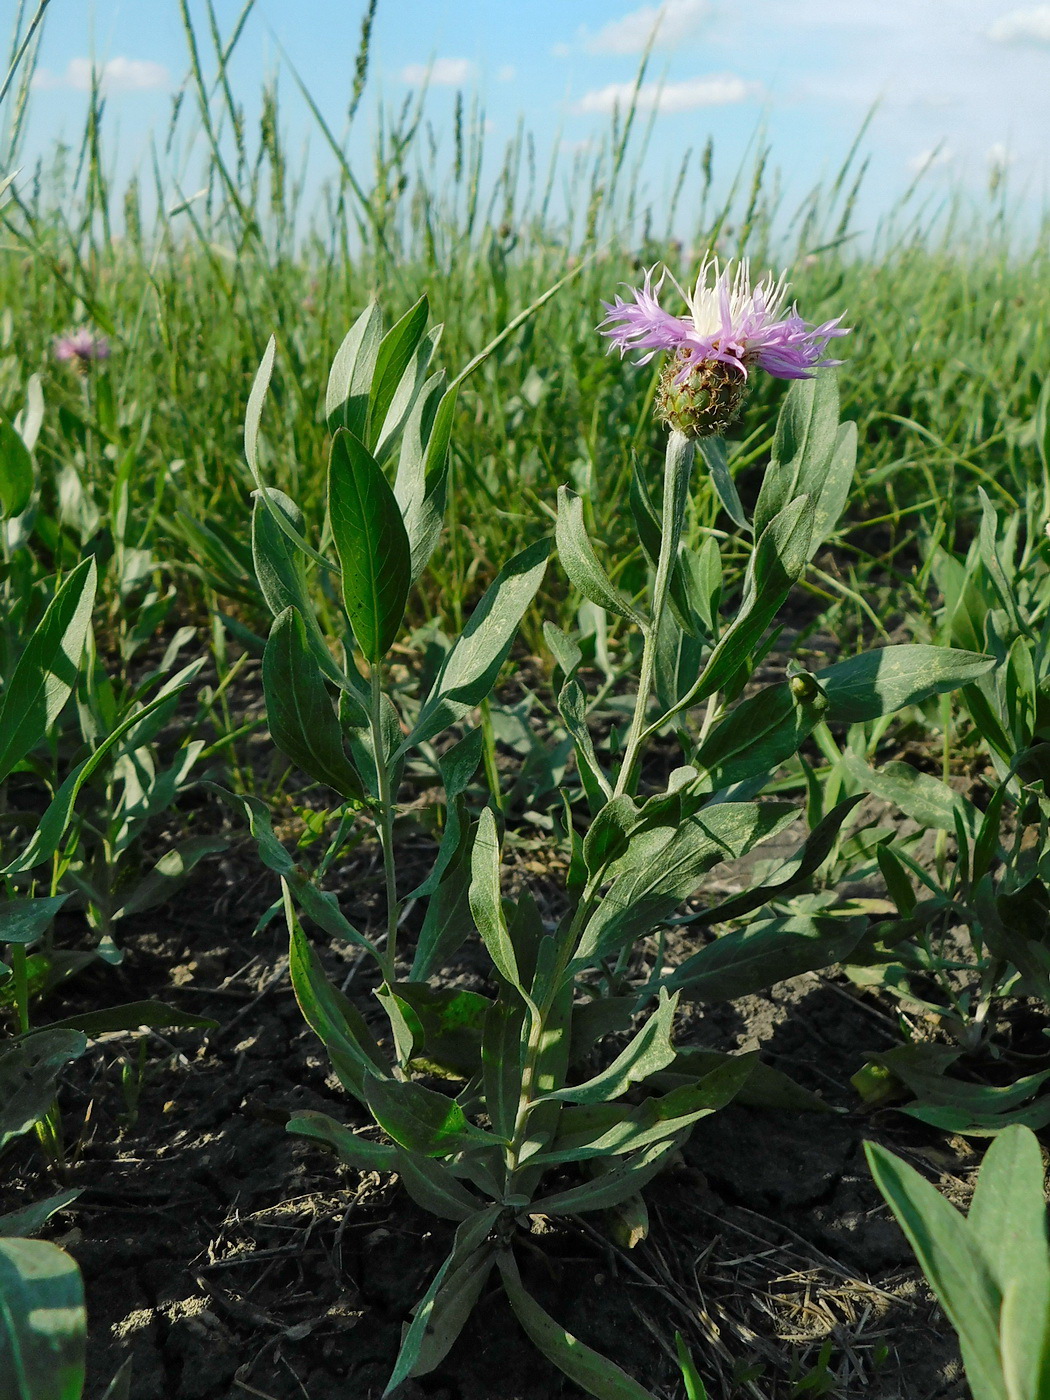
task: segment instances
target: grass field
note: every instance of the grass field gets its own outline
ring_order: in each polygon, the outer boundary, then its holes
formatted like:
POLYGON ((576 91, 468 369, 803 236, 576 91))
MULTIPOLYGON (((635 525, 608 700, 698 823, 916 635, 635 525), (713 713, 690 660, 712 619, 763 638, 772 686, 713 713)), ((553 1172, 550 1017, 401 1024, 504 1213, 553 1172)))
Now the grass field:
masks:
MULTIPOLYGON (((769 864, 733 864, 576 987, 590 1006, 652 991, 658 976, 768 914, 857 933, 847 951, 683 1011, 678 1042, 723 1053, 751 1050, 839 1112, 808 1119, 790 1091, 774 1111, 736 1104, 701 1125, 672 1168, 618 1211, 558 1217, 549 1272, 529 1264, 545 1301, 657 1396, 773 1397, 961 1395, 957 1351, 863 1165, 862 1140, 886 1141, 965 1202, 986 1139, 1013 1120, 1044 1130, 1048 824, 1046 791, 1050 449, 1050 270, 1043 233, 1014 238, 1008 192, 938 203, 921 183, 873 229, 856 224, 865 132, 828 183, 786 209, 767 150, 729 181, 711 147, 686 153, 670 197, 644 188, 644 116, 622 113, 597 148, 538 161, 528 132, 492 151, 481 114, 460 103, 452 130, 433 130, 425 94, 397 109, 369 92, 367 20, 356 68, 354 120, 377 130, 367 169, 312 109, 331 176, 317 199, 298 185, 275 84, 264 89, 259 126, 247 125, 227 74, 238 37, 194 32, 187 21, 189 76, 167 131, 154 132, 154 168, 116 185, 104 97, 92 92, 81 144, 27 169, 19 155, 33 124, 33 36, 9 75, 0 224, 0 494, 4 518, 0 651, 3 856, 0 1119, 11 1208, 75 1213, 65 1244, 87 1280, 89 1397, 380 1396, 413 1305, 452 1238, 398 1188, 386 1156, 338 1166, 281 1129, 297 1114, 332 1110, 342 1093, 289 995, 288 938, 305 878, 324 965, 371 1025, 382 997, 427 980, 394 955, 396 937, 426 939, 429 861, 452 829, 498 816, 513 919, 563 926, 583 836, 600 810, 565 697, 572 671, 543 622, 579 642, 596 772, 621 761, 645 646, 631 619, 658 587, 631 505, 633 473, 658 497, 666 433, 651 412, 662 365, 623 362, 596 332, 603 302, 659 261, 685 280, 707 251, 787 271, 802 314, 814 324, 844 313, 839 403, 859 436, 855 482, 842 516, 799 569, 776 636, 760 627, 741 672, 656 733, 640 781, 651 797, 763 683, 892 643, 993 654, 1003 681, 917 687, 882 712, 830 711, 733 801, 789 797, 813 833, 844 798, 865 802, 798 880, 743 907, 769 864), (374 297, 391 327, 425 295, 440 334, 431 367, 464 377, 454 409, 442 541, 408 593, 403 640, 337 681, 353 779, 339 797, 279 735, 272 598, 263 585, 244 426, 250 393, 271 333, 277 354, 259 442, 262 478, 297 504, 305 542, 351 569, 327 505, 333 420, 325 385, 340 342, 374 297), (511 555, 553 536, 561 485, 570 485, 623 610, 588 602, 556 561, 522 605, 516 640, 481 692, 384 774, 351 705, 382 715, 380 675, 410 732, 443 656, 511 555), (20 721, 30 637, 62 582, 87 590, 93 580, 20 721), (379 952, 379 975, 316 900, 323 883, 379 952), (35 864, 50 806, 85 762, 59 837, 35 864), (105 358, 58 359, 55 344, 79 326, 106 340, 105 358), (447 755, 477 725, 480 755, 455 797, 447 755), (270 809, 280 853, 245 818, 244 798, 270 809), (33 1079, 35 1110, 13 1108, 15 1075, 33 1079), (47 1068, 24 1057, 51 1035, 47 1068)), ((639 1396, 599 1370, 576 1372, 552 1342, 536 1362, 513 1326, 491 1283, 468 1336, 425 1384, 406 1378, 401 1397, 639 1396)), ((723 624, 746 612, 753 547, 703 469, 695 474, 680 539, 691 558, 721 553, 723 624)), ((725 448, 746 515, 760 510, 785 384, 760 374, 725 448)), ((302 603, 328 640, 345 631, 336 570, 304 563, 302 603)), ((478 998, 503 985, 472 935, 439 984, 478 998)), ((405 1008, 379 1038, 397 1043, 397 1080, 436 1073, 403 1051, 405 1008)), ((11 1400, 62 1396, 29 1371, 11 1400)), ((792 826, 764 854, 791 858, 800 833, 792 826)), ((283 687, 311 661, 293 641, 283 687)), ((637 796, 629 764, 607 796, 637 796)))

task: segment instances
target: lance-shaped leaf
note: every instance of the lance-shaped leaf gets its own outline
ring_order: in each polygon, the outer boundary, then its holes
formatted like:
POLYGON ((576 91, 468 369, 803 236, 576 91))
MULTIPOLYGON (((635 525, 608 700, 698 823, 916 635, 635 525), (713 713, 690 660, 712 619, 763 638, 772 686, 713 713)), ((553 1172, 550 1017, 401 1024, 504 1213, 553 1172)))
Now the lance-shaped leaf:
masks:
POLYGON ((932 697, 970 684, 996 665, 994 657, 957 649, 919 644, 901 644, 860 654, 814 673, 828 700, 827 719, 832 722, 851 723, 863 722, 893 713, 907 705, 920 703, 932 697))
POLYGON ((775 983, 843 960, 855 947, 867 929, 864 917, 841 919, 799 916, 773 918, 721 936, 686 960, 664 981, 666 986, 683 991, 689 1000, 715 1001, 730 1000, 767 989, 775 983))
POLYGON ((485 808, 480 816, 472 850, 472 876, 469 894, 470 908, 478 931, 501 976, 512 986, 521 991, 522 985, 514 949, 503 910, 500 877, 500 841, 495 819, 490 808, 485 808))
POLYGON ((924 827, 955 832, 957 820, 966 834, 972 841, 980 828, 982 813, 962 795, 931 775, 923 773, 907 762, 889 762, 878 770, 870 768, 857 753, 848 752, 843 757, 843 767, 865 790, 900 808, 903 813, 924 827))
POLYGON ((810 676, 798 676, 789 681, 766 687, 741 703, 715 727, 694 755, 694 763, 707 772, 709 789, 717 791, 759 774, 772 771, 796 752, 819 722, 827 708, 827 701, 817 683, 810 676))
POLYGON ((370 392, 380 345, 383 339, 382 314, 377 301, 372 299, 349 331, 338 349, 330 370, 326 391, 325 414, 329 430, 334 433, 339 427, 346 427, 363 441, 366 435, 370 392))
POLYGON ((855 472, 858 436, 856 423, 850 421, 839 425, 837 437, 831 454, 823 486, 814 497, 815 504, 813 530, 810 545, 811 557, 833 532, 846 505, 855 472))
POLYGON ((394 1141, 411 1152, 427 1157, 440 1157, 482 1146, 497 1147, 504 1141, 470 1123, 459 1103, 439 1092, 428 1089, 417 1082, 371 1079, 364 1086, 365 1099, 376 1120, 394 1141))
POLYGON ((500 1215, 500 1207, 495 1206, 476 1212, 457 1229, 453 1250, 437 1272, 425 1296, 416 1307, 412 1323, 405 1332, 394 1372, 383 1394, 384 1400, 411 1376, 426 1374, 440 1363, 461 1331, 491 1270, 494 1255, 488 1239, 500 1215))
POLYGON ((65 704, 77 680, 78 670, 89 627, 96 582, 95 560, 89 557, 80 563, 62 583, 19 658, 0 702, 0 782, 44 737, 65 704))
POLYGON ((0 1239, 0 1393, 11 1400, 80 1400, 85 1380, 86 1318, 83 1284, 78 1266, 70 1256, 50 1242, 25 1239, 0 1239))
POLYGON ((274 622, 264 652, 262 672, 269 731, 279 749, 310 776, 334 789, 344 799, 364 799, 364 786, 344 750, 340 725, 321 671, 309 642, 303 618, 295 607, 289 606, 274 622))
POLYGON ((385 335, 379 345, 369 392, 367 437, 363 439, 374 452, 377 448, 390 410, 398 390, 411 367, 418 348, 424 339, 429 312, 428 298, 424 294, 385 335))
POLYGON ((1 870, 0 874, 7 875, 24 872, 49 860, 58 848, 68 825, 76 799, 82 787, 113 751, 124 747, 134 748, 141 725, 149 721, 175 702, 187 686, 181 685, 170 692, 158 694, 152 702, 127 716, 107 737, 92 754, 67 777, 40 819, 33 836, 25 849, 1 870))
POLYGON ((949 1319, 959 1336, 967 1377, 975 1400, 1007 1400, 999 1343, 999 1315, 1003 1297, 974 1234, 964 1217, 920 1174, 880 1145, 865 1143, 867 1159, 875 1181, 897 1219, 949 1319))
POLYGON ((649 839, 632 843, 622 869, 586 926, 574 962, 582 965, 652 931, 678 908, 681 902, 695 891, 703 875, 722 860, 737 858, 787 825, 796 815, 794 808, 783 804, 726 803, 709 807, 685 821, 668 837, 660 832, 649 833, 649 839))
POLYGON ((61 896, 11 899, 0 905, 0 942, 30 944, 38 940, 50 925, 58 912, 70 896, 66 894, 61 896))
POLYGON ((522 617, 533 599, 545 572, 549 548, 548 541, 538 541, 514 557, 500 572, 485 593, 460 636, 450 651, 434 684, 422 707, 414 728, 399 750, 402 755, 415 745, 435 736, 456 722, 488 696, 510 649, 522 617))
POLYGON ((837 439, 839 402, 837 378, 834 373, 822 373, 808 379, 794 381, 789 388, 778 416, 770 464, 764 474, 755 512, 755 531, 759 536, 772 519, 798 496, 807 495, 816 503, 825 488, 837 439))
POLYGON ((843 800, 816 825, 795 852, 767 875, 760 884, 712 907, 680 921, 686 923, 712 924, 740 918, 773 899, 786 897, 803 885, 820 867, 834 848, 838 835, 848 816, 863 798, 859 794, 843 800))
POLYGON ((630 620, 640 627, 646 625, 643 617, 630 601, 611 581, 599 562, 587 534, 583 516, 582 498, 564 486, 558 490, 556 537, 559 558, 569 579, 584 596, 599 606, 630 620))
POLYGON ((326 1115, 315 1111, 301 1111, 292 1115, 286 1123, 286 1132, 320 1142, 332 1148, 345 1164, 358 1171, 396 1171, 398 1167, 398 1149, 391 1144, 374 1142, 353 1131, 326 1115))
POLYGON ((734 482, 729 469, 725 441, 720 437, 700 438, 699 445, 701 454, 708 469, 712 482, 723 506, 734 523, 740 528, 746 530, 751 529, 734 482))
POLYGON ((212 1019, 193 1015, 156 1000, 145 1000, 105 1008, 101 1010, 80 1012, 48 1024, 47 1033, 67 1029, 81 1032, 92 1038, 119 1031, 132 1031, 145 1027, 153 1029, 215 1029, 219 1023, 212 1019))
POLYGON ((507 1297, 518 1320, 535 1347, 587 1394, 602 1400, 653 1400, 651 1393, 610 1360, 589 1348, 554 1320, 524 1288, 516 1263, 509 1251, 502 1251, 497 1259, 507 1297))
POLYGON ((406 1190, 415 1202, 430 1213, 441 1218, 462 1222, 475 1217, 483 1203, 461 1184, 448 1168, 436 1159, 395 1147, 398 1173, 406 1190))
POLYGON ((411 577, 410 546, 401 513, 384 473, 362 442, 352 433, 342 428, 333 439, 328 475, 329 511, 333 538, 341 565, 343 599, 358 644, 367 661, 376 666, 395 642, 404 614, 411 577))
POLYGON ((36 1234, 53 1215, 67 1207, 82 1194, 84 1188, 72 1188, 61 1192, 42 1201, 32 1203, 15 1211, 6 1213, 0 1217, 0 1237, 5 1238, 29 1237, 36 1234))
POLYGON ((389 1075, 390 1069, 364 1019, 348 999, 329 981, 297 920, 293 917, 291 921, 289 967, 292 986, 304 1018, 326 1047, 337 1075, 349 1092, 366 1102, 367 1084, 373 1077, 389 1075))
POLYGON ((668 1066, 675 1060, 676 1053, 671 1038, 678 998, 677 994, 668 996, 662 988, 658 1007, 615 1060, 602 1072, 580 1085, 569 1086, 546 1095, 546 1099, 586 1104, 610 1102, 620 1097, 632 1084, 639 1083, 668 1066))
POLYGON ((22 513, 28 505, 32 495, 34 480, 32 459, 23 439, 6 417, 0 414, 0 510, 7 519, 22 513))
POLYGON ((64 1066, 84 1053, 87 1047, 86 1037, 80 1032, 69 1030, 44 1030, 33 1034, 9 1047, 0 1057, 0 1151, 10 1141, 31 1129, 48 1110, 54 1098, 57 1077, 64 1066))
POLYGON ((275 522, 274 514, 282 515, 300 535, 304 525, 302 513, 286 494, 271 488, 268 505, 257 492, 253 504, 252 527, 252 550, 255 573, 266 604, 276 619, 290 607, 294 607, 302 617, 311 651, 327 678, 342 688, 357 691, 362 687, 353 685, 354 677, 345 675, 326 645, 311 604, 305 573, 303 552, 275 522))
POLYGON ((687 1129, 678 1135, 660 1140, 639 1151, 594 1179, 531 1202, 529 1209, 531 1213, 543 1215, 572 1215, 613 1208, 641 1190, 664 1166, 689 1135, 687 1129))

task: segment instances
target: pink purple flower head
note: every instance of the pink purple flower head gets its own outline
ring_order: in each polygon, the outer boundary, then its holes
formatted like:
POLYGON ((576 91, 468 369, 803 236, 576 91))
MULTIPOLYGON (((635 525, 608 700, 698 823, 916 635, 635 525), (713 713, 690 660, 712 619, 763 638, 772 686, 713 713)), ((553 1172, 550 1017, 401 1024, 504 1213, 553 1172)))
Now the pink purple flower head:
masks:
POLYGON ((642 351, 638 363, 647 363, 658 351, 676 351, 679 365, 676 381, 682 382, 705 362, 720 362, 738 371, 746 379, 753 365, 780 379, 809 378, 817 368, 842 363, 824 356, 829 342, 849 332, 839 325, 840 317, 817 326, 807 325, 794 306, 784 315, 784 303, 789 286, 783 278, 776 282, 771 273, 752 288, 748 261, 741 261, 732 273, 730 264, 721 269, 717 258, 710 257, 703 262, 691 292, 684 292, 673 277, 669 278, 688 306, 688 315, 674 316, 660 305, 660 293, 668 273, 665 267, 654 284, 655 267, 647 272, 642 288, 631 288, 632 302, 617 295, 613 303, 602 303, 607 313, 598 329, 624 354, 630 350, 642 351))
POLYGON ((74 361, 82 365, 92 361, 108 359, 110 352, 108 340, 103 336, 97 335, 86 327, 82 327, 65 336, 56 338, 54 344, 54 355, 58 361, 74 361))

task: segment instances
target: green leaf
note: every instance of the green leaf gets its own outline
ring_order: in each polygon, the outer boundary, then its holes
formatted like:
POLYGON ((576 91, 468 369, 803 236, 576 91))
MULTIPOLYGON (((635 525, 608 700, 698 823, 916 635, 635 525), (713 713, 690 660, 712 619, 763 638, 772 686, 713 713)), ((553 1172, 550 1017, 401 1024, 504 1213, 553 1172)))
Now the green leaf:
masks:
POLYGON ((904 762, 890 762, 877 770, 870 768, 858 754, 848 752, 843 755, 842 764, 846 771, 867 791, 898 807, 902 812, 923 827, 955 832, 957 815, 965 833, 973 840, 981 825, 981 814, 976 807, 946 784, 904 762))
POLYGON ((689 1000, 726 1001, 764 990, 778 982, 845 959, 863 936, 867 926, 864 917, 845 919, 797 916, 779 917, 756 923, 719 937, 684 962, 663 983, 669 988, 683 990, 689 1000))
POLYGON ((881 1146, 865 1142, 868 1163, 876 1182, 907 1237, 928 1280, 959 1337, 968 1380, 975 1400, 1007 1400, 999 1348, 1000 1292, 964 1217, 921 1175, 881 1146))
POLYGON ((54 1214, 66 1208, 82 1194, 83 1188, 72 1188, 61 1192, 42 1201, 37 1202, 0 1216, 0 1237, 7 1238, 25 1237, 35 1235, 54 1214))
POLYGON ((500 1207, 494 1206, 477 1212, 457 1229, 453 1250, 435 1276, 426 1294, 415 1309, 413 1321, 405 1331, 394 1372, 383 1394, 384 1400, 411 1376, 426 1374, 437 1366, 448 1352, 470 1314, 494 1262, 493 1249, 487 1242, 500 1214, 500 1207))
POLYGON ((119 1005, 92 1012, 81 1012, 50 1023, 46 1029, 49 1034, 52 1030, 67 1029, 82 1032, 91 1039, 113 1032, 137 1030, 144 1027, 152 1029, 214 1029, 220 1024, 213 1019, 195 1016, 153 999, 119 1005))
POLYGON ((810 549, 811 557, 828 538, 837 524, 847 501, 855 473, 858 439, 856 422, 847 422, 839 425, 836 441, 832 451, 824 483, 815 499, 814 521, 810 549))
POLYGON ((0 783, 44 737, 77 683, 78 670, 89 628, 96 583, 96 569, 93 557, 83 560, 64 580, 21 654, 0 701, 0 783))
POLYGON ((0 1056, 0 1151, 12 1140, 30 1130, 48 1111, 54 1098, 58 1076, 64 1066, 84 1053, 87 1047, 86 1036, 73 1030, 45 1030, 34 1033, 7 1048, 0 1056))
POLYGON ((589 1348, 556 1322, 524 1288, 516 1263, 509 1251, 502 1251, 496 1258, 512 1310, 534 1346, 587 1394, 602 1400, 653 1400, 652 1394, 611 1361, 589 1348))
POLYGON ((620 1097, 630 1086, 667 1067, 675 1060, 675 1051, 671 1038, 678 999, 677 993, 669 997, 662 988, 658 1007, 624 1049, 606 1069, 583 1084, 564 1088, 545 1095, 546 1099, 586 1104, 610 1102, 620 1097))
POLYGON ((340 1081, 358 1099, 366 1101, 367 1083, 376 1076, 387 1076, 391 1071, 364 1019, 343 994, 327 980, 318 959, 294 917, 291 921, 289 971, 294 992, 304 1018, 325 1045, 340 1081))
POLYGON ((513 1135, 521 1097, 523 1070, 523 1030, 526 1014, 525 1003, 505 986, 498 999, 485 1015, 482 1039, 482 1069, 486 1111, 498 1136, 509 1138, 513 1135))
POLYGON ((81 1400, 85 1377, 86 1317, 83 1285, 79 1269, 71 1257, 52 1243, 23 1239, 0 1239, 0 1372, 5 1400, 81 1400))
MULTIPOLYGON (((801 1087, 785 1073, 754 1059, 750 1075, 736 1095, 736 1101, 747 1107, 780 1109, 798 1113, 811 1112, 827 1114, 835 1111, 816 1094, 801 1087)), ((667 1069, 652 1076, 648 1083, 659 1090, 668 1090, 694 1083, 739 1056, 723 1052, 692 1049, 684 1049, 677 1053, 674 1061, 667 1069)))
POLYGON ((560 562, 573 585, 587 598, 601 607, 633 622, 640 627, 646 627, 644 618, 631 602, 611 581, 599 562, 587 535, 583 517, 583 501, 577 494, 562 485, 558 492, 556 539, 560 562))
POLYGON ((967 685, 994 667, 995 659, 991 656, 951 648, 917 644, 902 644, 863 653, 816 672, 815 677, 822 685, 829 703, 827 718, 831 722, 850 723, 863 722, 893 713, 907 705, 920 703, 929 698, 967 685))
POLYGON ((441 1218, 462 1222, 476 1217, 483 1203, 462 1185, 449 1169, 433 1158, 396 1148, 397 1170, 403 1185, 415 1202, 430 1213, 441 1218))
POLYGON ((469 899, 472 877, 471 851, 473 844, 472 828, 465 820, 460 827, 458 844, 438 884, 429 897, 423 923, 418 936, 410 977, 414 981, 423 981, 450 958, 475 929, 469 899))
POLYGON ((374 1142, 354 1132, 325 1114, 312 1111, 299 1111, 291 1116, 286 1123, 286 1132, 320 1142, 334 1149, 340 1160, 355 1170, 392 1172, 397 1170, 398 1150, 390 1144, 374 1142))
POLYGON ((123 902, 115 912, 113 918, 122 918, 157 907, 171 899, 201 861, 228 849, 229 842, 222 836, 201 836, 188 838, 164 853, 149 872, 125 895, 123 902))
POLYGON ((411 1152, 427 1157, 447 1156, 479 1146, 499 1146, 502 1140, 470 1123, 459 1103, 443 1094, 426 1088, 417 1082, 371 1079, 364 1085, 364 1097, 377 1122, 394 1141, 411 1152))
POLYGON ((339 427, 346 427, 362 440, 366 437, 370 393, 380 345, 382 341, 382 314, 377 301, 373 299, 368 304, 342 342, 332 363, 326 390, 325 415, 329 431, 335 433, 339 427))
POLYGON ((710 474, 712 482, 723 506, 733 522, 740 528, 749 531, 751 527, 748 521, 729 468, 725 443, 721 436, 699 439, 699 449, 710 474))
POLYGON ((255 494, 252 518, 252 549, 255 573, 265 602, 275 618, 293 606, 302 617, 311 652, 327 678, 343 689, 358 690, 336 662, 324 640, 311 603, 303 561, 304 554, 275 522, 274 514, 282 515, 300 535, 303 530, 304 520, 301 512, 286 494, 271 488, 266 502, 259 492, 255 494))
POLYGON ((545 572, 549 548, 548 541, 538 541, 514 557, 499 573, 486 592, 451 650, 420 711, 416 724, 398 752, 402 755, 415 745, 436 736, 481 703, 490 693, 515 637, 520 621, 535 595, 545 572))
POLYGON ((469 905, 478 931, 495 965, 503 978, 519 992, 523 991, 515 954, 503 910, 500 880, 500 840, 494 816, 490 808, 485 808, 480 816, 473 846, 471 864, 472 876, 469 894, 469 905))
POLYGON ((425 293, 382 339, 378 348, 369 392, 367 436, 360 435, 372 450, 376 450, 388 413, 402 379, 408 370, 421 340, 424 336, 429 313, 428 300, 425 293))
POLYGON ((719 862, 739 857, 795 819, 795 808, 773 803, 760 804, 726 803, 707 807, 674 829, 666 827, 662 846, 654 844, 662 835, 654 832, 654 843, 639 844, 636 858, 634 842, 625 860, 628 864, 611 886, 584 930, 574 963, 581 966, 647 934, 672 915, 684 899, 693 894, 705 873, 719 862))
POLYGON ((26 509, 31 499, 34 483, 34 473, 31 455, 22 438, 5 416, 0 413, 0 508, 4 517, 9 519, 19 515, 26 509))
POLYGON ((278 748, 312 778, 334 789, 343 800, 365 798, 363 783, 343 749, 341 728, 320 668, 309 645, 307 629, 298 610, 290 605, 274 622, 264 652, 262 673, 269 732, 278 748))
POLYGON ((807 883, 828 857, 848 816, 863 798, 858 794, 843 800, 821 819, 795 852, 750 889, 682 921, 707 925, 739 918, 774 899, 786 897, 807 883))
POLYGON ((771 519, 759 537, 745 573, 744 588, 736 616, 713 651, 703 672, 693 689, 676 708, 680 709, 703 700, 732 680, 749 658, 807 564, 812 530, 813 506, 811 499, 804 496, 796 499, 771 519))
MULTIPOLYGON (((757 1056, 753 1053, 731 1057, 698 1082, 681 1086, 659 1097, 651 1097, 635 1107, 603 1104, 563 1110, 560 1129, 551 1150, 539 1154, 529 1162, 534 1166, 627 1154, 675 1139, 701 1119, 724 1107, 733 1100, 750 1078, 757 1056), (604 1121, 602 1110, 607 1110, 610 1116, 604 1121), (592 1123, 592 1112, 597 1121, 592 1123)), ((601 1177, 594 1186, 607 1179, 601 1177)))
POLYGON ((808 379, 793 381, 786 394, 778 417, 770 464, 764 474, 755 512, 755 533, 760 536, 772 519, 799 496, 806 495, 816 504, 825 488, 838 435, 839 400, 837 378, 834 373, 825 372, 808 379))
POLYGON ((12 899, 0 905, 0 942, 24 944, 34 943, 41 937, 70 896, 66 894, 61 896, 12 899))
POLYGON ((134 748, 141 725, 174 703, 187 686, 180 685, 171 690, 158 694, 153 701, 128 715, 107 737, 92 754, 67 777, 40 819, 35 832, 27 847, 0 871, 0 875, 22 873, 50 859, 58 848, 68 825, 74 804, 83 786, 114 750, 121 747, 134 748))
POLYGON ((639 824, 639 810, 634 800, 627 794, 622 794, 606 803, 594 818, 587 832, 583 847, 584 860, 591 877, 597 876, 606 866, 626 853, 628 849, 630 835, 639 824))
POLYGON ((357 437, 343 428, 333 438, 329 467, 329 510, 332 532, 342 571, 343 598, 358 645, 371 665, 379 664, 396 639, 403 619, 411 577, 410 546, 400 510, 382 469, 357 437))
POLYGON ((694 755, 693 762, 708 773, 710 790, 721 790, 760 773, 771 772, 796 752, 821 719, 828 705, 820 687, 807 675, 789 681, 766 687, 742 702, 713 729, 694 755))

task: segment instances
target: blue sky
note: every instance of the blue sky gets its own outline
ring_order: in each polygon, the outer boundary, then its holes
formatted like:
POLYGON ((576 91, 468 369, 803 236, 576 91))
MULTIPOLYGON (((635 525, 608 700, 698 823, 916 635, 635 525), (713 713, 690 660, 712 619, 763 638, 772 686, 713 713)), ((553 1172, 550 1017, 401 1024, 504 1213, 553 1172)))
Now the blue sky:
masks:
MULTIPOLYGON (((502 144, 521 117, 544 149, 559 134, 570 147, 586 148, 630 89, 648 33, 664 11, 642 104, 656 113, 654 139, 644 178, 656 198, 688 148, 714 138, 718 168, 727 178, 762 125, 789 190, 800 194, 839 162, 872 102, 880 104, 865 147, 873 163, 863 210, 870 219, 899 196, 922 168, 932 190, 959 184, 979 198, 994 166, 1008 172, 1012 189, 1042 204, 1050 172, 1050 4, 1013 4, 1008 0, 666 0, 665 4, 627 0, 379 0, 367 111, 378 92, 398 100, 430 75, 430 113, 436 127, 446 125, 456 89, 481 98, 494 144, 502 144)), ((58 135, 79 132, 90 60, 106 65, 110 117, 124 172, 144 156, 144 132, 163 125, 187 65, 177 0, 51 0, 25 158, 43 152, 58 135)), ((338 131, 345 113, 364 0, 256 0, 233 70, 236 90, 252 113, 261 76, 278 66, 283 48, 338 131)), ((282 112, 293 147, 307 138, 311 121, 287 82, 282 112)), ((221 26, 230 28, 241 8, 241 0, 215 0, 221 26)), ((322 144, 310 136, 317 178, 325 172, 322 144)), ((205 6, 189 0, 205 40, 205 6)), ((15 0, 0 0, 0 20, 14 17, 15 0)))

